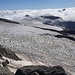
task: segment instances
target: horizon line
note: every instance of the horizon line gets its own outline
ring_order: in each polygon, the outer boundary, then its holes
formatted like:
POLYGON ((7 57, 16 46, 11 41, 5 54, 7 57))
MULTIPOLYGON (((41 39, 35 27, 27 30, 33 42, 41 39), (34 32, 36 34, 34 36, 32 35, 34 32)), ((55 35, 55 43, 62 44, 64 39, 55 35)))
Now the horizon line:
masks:
POLYGON ((31 8, 26 9, 28 8, 24 9, 1 9, 0 11, 9 11, 7 10, 11 11, 20 10, 39 10, 50 9, 59 9, 70 8, 75 8, 75 7, 60 7, 58 8, 39 8, 37 9, 33 8, 29 9, 31 8))

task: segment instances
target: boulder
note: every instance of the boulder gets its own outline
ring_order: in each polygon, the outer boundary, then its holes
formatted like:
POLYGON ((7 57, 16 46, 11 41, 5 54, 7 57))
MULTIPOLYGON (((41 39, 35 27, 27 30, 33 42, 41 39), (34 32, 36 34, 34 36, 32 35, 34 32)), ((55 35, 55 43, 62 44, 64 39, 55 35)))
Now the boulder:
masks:
POLYGON ((67 75, 64 69, 60 66, 49 67, 43 66, 25 66, 21 68, 20 68, 16 71, 15 75, 67 75))
POLYGON ((6 67, 9 63, 9 61, 7 59, 3 62, 2 63, 3 67, 6 67))

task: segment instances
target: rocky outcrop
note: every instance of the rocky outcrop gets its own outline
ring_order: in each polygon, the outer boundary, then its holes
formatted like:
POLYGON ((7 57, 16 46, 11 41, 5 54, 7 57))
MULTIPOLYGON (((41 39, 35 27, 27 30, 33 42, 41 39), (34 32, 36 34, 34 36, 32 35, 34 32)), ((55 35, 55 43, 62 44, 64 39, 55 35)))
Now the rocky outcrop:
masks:
POLYGON ((3 67, 6 67, 9 63, 9 62, 6 58, 6 60, 2 62, 3 67))
POLYGON ((20 68, 16 71, 15 75, 67 75, 64 69, 60 66, 49 67, 43 66, 25 66, 21 68, 20 68))
POLYGON ((10 58, 16 60, 20 60, 16 55, 14 52, 7 48, 4 48, 0 43, 0 59, 3 55, 4 56, 8 58, 10 58))
MULTIPOLYGON (((43 23, 44 24, 49 25, 62 27, 66 29, 67 30, 74 30, 75 32, 75 22, 71 21, 65 21, 61 19, 62 20, 53 20, 47 19, 45 20, 44 18, 43 23)), ((58 17, 57 16, 57 18, 58 18, 58 17)))
POLYGON ((51 16, 47 15, 49 16, 45 15, 47 16, 43 15, 45 16, 40 16, 41 18, 53 20, 62 19, 61 17, 50 15, 51 16))
POLYGON ((10 23, 21 24, 19 22, 8 20, 9 19, 0 18, 0 21, 10 23))

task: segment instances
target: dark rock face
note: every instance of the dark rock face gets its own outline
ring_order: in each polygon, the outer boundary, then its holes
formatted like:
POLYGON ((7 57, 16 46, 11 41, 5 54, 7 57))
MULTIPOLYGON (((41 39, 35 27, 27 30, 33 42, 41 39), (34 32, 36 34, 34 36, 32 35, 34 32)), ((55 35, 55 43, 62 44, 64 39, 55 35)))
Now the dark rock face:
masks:
POLYGON ((64 12, 66 9, 63 9, 64 12))
POLYGON ((67 75, 64 69, 60 66, 49 67, 43 66, 27 66, 23 67, 17 70, 15 74, 16 75, 67 75))
POLYGON ((75 38, 67 35, 55 35, 55 37, 60 38, 68 38, 70 40, 75 41, 75 38))
POLYGON ((14 74, 10 72, 8 68, 0 66, 0 75, 14 75, 14 74))
POLYGON ((66 21, 60 20, 62 21, 58 20, 48 20, 50 19, 43 21, 43 24, 50 25, 63 27, 68 30, 75 30, 75 22, 71 21, 66 21))
POLYGON ((65 27, 67 29, 71 30, 75 30, 75 22, 71 21, 63 21, 58 23, 60 24, 58 25, 61 25, 65 27))
POLYGON ((20 60, 15 54, 14 52, 6 48, 4 48, 1 44, 0 46, 0 54, 3 56, 16 60, 20 60))
POLYGON ((25 17, 30 17, 30 15, 25 15, 25 17))
POLYGON ((9 61, 7 59, 3 62, 2 63, 3 67, 6 67, 9 63, 9 61))
MULTIPOLYGON (((42 23, 46 25, 59 26, 69 30, 75 30, 75 22, 73 21, 64 21, 61 17, 50 15, 47 16, 45 15, 39 17, 43 18, 40 20, 40 21, 44 22, 42 23)), ((65 9, 61 10, 64 11, 65 11, 65 9)))
POLYGON ((67 10, 65 9, 61 9, 63 10, 58 10, 58 12, 63 12, 67 10))
POLYGON ((21 24, 19 22, 8 20, 9 19, 0 18, 0 21, 10 23, 21 24))
POLYGON ((54 20, 59 19, 63 19, 61 17, 55 16, 49 15, 51 16, 40 16, 41 18, 48 19, 54 20))

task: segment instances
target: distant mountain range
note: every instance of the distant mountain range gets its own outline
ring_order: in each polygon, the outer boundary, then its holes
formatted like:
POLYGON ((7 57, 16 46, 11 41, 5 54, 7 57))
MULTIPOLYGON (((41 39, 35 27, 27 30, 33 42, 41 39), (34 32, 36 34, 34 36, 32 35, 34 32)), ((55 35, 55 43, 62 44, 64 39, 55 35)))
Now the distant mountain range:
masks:
POLYGON ((6 11, 4 10, 0 11, 0 18, 6 19, 10 20, 17 21, 19 22, 20 20, 20 22, 26 20, 36 20, 40 21, 44 24, 48 25, 52 25, 59 26, 65 29, 70 30, 75 30, 75 8, 63 8, 61 9, 50 9, 36 10, 15 10, 11 11, 7 10, 6 11))

